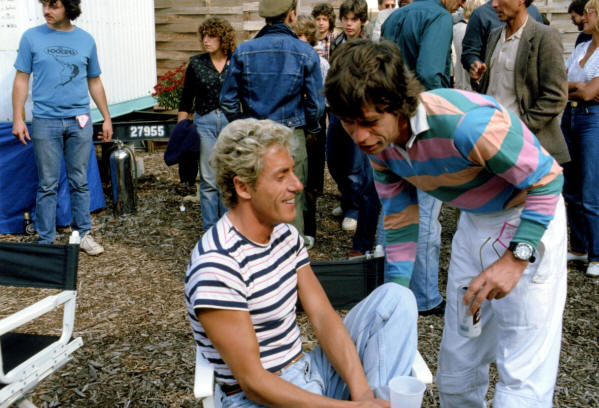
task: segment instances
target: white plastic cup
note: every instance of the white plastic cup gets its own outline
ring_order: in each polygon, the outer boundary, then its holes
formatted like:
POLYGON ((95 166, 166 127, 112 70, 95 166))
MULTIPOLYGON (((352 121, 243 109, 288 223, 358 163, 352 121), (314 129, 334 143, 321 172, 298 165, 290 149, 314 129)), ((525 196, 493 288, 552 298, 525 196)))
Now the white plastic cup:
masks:
POLYGON ((389 383, 391 408, 420 408, 422 404, 423 396, 426 386, 426 385, 415 377, 409 376, 399 376, 391 379, 389 383))

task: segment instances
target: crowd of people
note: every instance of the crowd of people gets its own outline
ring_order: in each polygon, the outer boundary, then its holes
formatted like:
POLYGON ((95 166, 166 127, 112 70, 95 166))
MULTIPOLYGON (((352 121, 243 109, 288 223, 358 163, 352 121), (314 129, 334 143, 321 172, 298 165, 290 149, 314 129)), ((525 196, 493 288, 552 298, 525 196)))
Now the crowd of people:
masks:
MULTIPOLYGON (((383 367, 384 363, 356 348, 364 367, 356 378, 347 374, 347 364, 355 365, 355 351, 329 349, 330 341, 315 327, 322 348, 304 356, 296 345, 298 328, 292 328, 289 307, 298 296, 311 321, 322 323, 329 309, 314 311, 311 298, 304 299, 305 281, 314 279, 303 258, 316 239, 315 202, 322 189, 324 159, 341 195, 340 207, 334 209, 343 229, 354 232, 349 258, 371 251, 378 242, 386 248, 386 280, 412 290, 384 296, 403 298, 403 316, 412 323, 414 312, 405 298, 414 296, 419 315, 446 315, 436 379, 443 407, 482 407, 489 383, 488 366, 495 361, 500 377, 495 389, 494 406, 551 406, 557 372, 566 289, 566 262, 570 259, 589 259, 587 275, 596 276, 593 250, 591 189, 581 186, 594 172, 582 157, 581 137, 589 127, 585 143, 590 143, 599 92, 593 81, 599 74, 596 68, 597 16, 593 0, 584 5, 579 25, 588 37, 564 65, 564 52, 558 32, 546 24, 536 6, 522 0, 417 0, 396 10, 394 1, 379 1, 379 18, 368 23, 368 8, 364 0, 346 0, 338 8, 342 32, 335 34, 335 10, 327 3, 317 4, 309 16, 296 16, 296 3, 260 1, 260 12, 267 22, 258 35, 234 52, 221 89, 221 105, 230 121, 248 116, 261 120, 232 124, 219 136, 213 157, 219 186, 237 198, 219 227, 206 234, 194 250, 188 274, 186 297, 195 337, 217 368, 223 406, 283 405, 307 397, 300 389, 329 397, 355 400, 364 372, 374 394, 367 393, 369 399, 384 395, 385 380, 408 370, 384 371, 384 377, 371 378, 367 366, 383 367), (441 226, 438 219, 442 201, 462 210, 453 245, 445 301, 437 289, 441 226), (458 334, 457 302, 470 304, 470 312, 482 311, 482 336, 471 339, 458 334), (248 179, 247 169, 228 168, 234 154, 256 156, 256 151, 236 146, 242 140, 261 145, 262 162, 248 179), (268 194, 264 180, 273 166, 284 173, 305 160, 309 177, 300 171, 283 176, 280 194, 268 194), (288 128, 288 141, 262 141, 271 124, 268 119, 288 128), (257 204, 263 194, 288 205, 295 198, 295 214, 282 211, 274 202, 257 204), (278 323, 267 330, 256 312, 272 309, 278 323), (249 282, 267 276, 272 281, 251 285, 229 282, 232 267, 239 279, 249 282), (295 378, 298 369, 319 380, 317 389, 295 378), (291 277, 279 253, 291 254, 298 275, 291 277), (227 337, 241 323, 248 331, 234 342, 227 337), (269 371, 298 386, 280 385, 280 392, 269 371), (568 254, 566 220, 571 218, 572 246, 568 254), (316 49, 318 57, 294 40, 296 36, 316 49), (279 222, 293 222, 298 231, 282 228, 279 222), (458 299, 458 287, 469 287, 463 299, 458 299), (261 236, 253 223, 269 226, 261 236), (269 265, 269 273, 248 264, 269 265), (561 197, 563 184, 569 214, 561 197), (344 352, 352 355, 347 361, 338 359, 344 352), (286 342, 274 341, 285 333, 286 342), (530 314, 531 307, 544 313, 530 314), (323 88, 327 99, 318 98, 323 88)), ((395 354, 411 354, 411 344, 403 339, 395 354)), ((368 348, 367 343, 348 330, 354 342, 368 348)), ((356 308, 368 308, 374 300, 370 296, 356 308)), ((345 325, 355 325, 353 310, 345 325)))
MULTIPOLYGON (((317 4, 310 15, 297 15, 297 0, 260 0, 259 13, 266 23, 253 39, 236 45, 233 26, 220 17, 202 21, 198 33, 203 52, 189 59, 177 121, 192 123, 200 142, 200 200, 205 233, 193 250, 184 285, 187 310, 196 342, 215 369, 217 397, 223 407, 286 406, 389 406, 387 384, 392 377, 409 374, 416 350, 417 315, 445 315, 436 379, 442 407, 482 407, 489 384, 489 364, 495 362, 499 373, 494 396, 495 407, 551 407, 558 368, 568 260, 588 261, 587 276, 599 277, 599 194, 596 189, 599 122, 599 0, 574 0, 567 11, 581 32, 574 50, 566 62, 560 37, 529 0, 415 0, 411 2, 379 1, 379 17, 369 22, 366 0, 345 0, 338 9, 342 32, 335 32, 336 10, 326 2, 317 4), (349 258, 362 256, 380 245, 385 248, 385 284, 352 309, 343 322, 332 308, 311 269, 307 252, 317 240, 316 203, 323 190, 325 163, 341 194, 340 206, 334 209, 343 230, 354 232, 349 258), (438 218, 443 203, 461 209, 452 247, 445 301, 438 288, 441 225, 438 218), (303 354, 295 309, 298 299, 311 322, 320 346, 303 354), (467 338, 459 333, 458 304, 469 305, 469 314, 480 316, 481 336, 467 338)), ((81 231, 82 249, 92 256, 104 251, 91 237, 87 186, 82 170, 88 167, 82 151, 91 148, 88 90, 104 117, 103 138, 110 141, 112 131, 93 38, 70 22, 80 14, 79 0, 41 0, 47 24, 26 31, 19 48, 13 94, 14 134, 24 145, 32 139, 40 181, 36 205, 39 243, 53 243, 55 229, 53 216, 60 159, 65 156, 73 206, 73 230, 81 231), (22 117, 30 74, 33 80, 34 120, 30 137, 22 117), (76 67, 68 78, 57 64, 76 67)))

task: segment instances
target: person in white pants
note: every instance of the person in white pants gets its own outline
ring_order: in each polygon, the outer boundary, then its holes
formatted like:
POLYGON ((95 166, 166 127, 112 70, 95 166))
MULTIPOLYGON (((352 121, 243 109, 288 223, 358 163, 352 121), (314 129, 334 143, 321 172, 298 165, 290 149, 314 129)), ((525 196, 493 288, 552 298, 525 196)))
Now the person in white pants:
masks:
POLYGON ((462 337, 457 331, 457 297, 459 285, 468 285, 473 278, 503 255, 509 241, 520 221, 520 211, 516 209, 490 214, 461 213, 457 231, 453 239, 447 289, 447 309, 438 367, 437 379, 442 407, 483 407, 489 383, 489 363, 496 361, 500 379, 496 386, 494 400, 494 407, 550 407, 557 373, 561 339, 562 319, 567 289, 566 259, 567 235, 565 211, 563 199, 559 199, 554 218, 545 232, 536 251, 536 260, 528 265, 515 288, 505 297, 481 303, 481 336, 473 338, 462 337))
POLYGON ((566 219, 562 195, 563 176, 561 167, 520 119, 490 96, 452 89, 438 89, 425 92, 403 63, 400 50, 394 44, 355 40, 343 45, 331 65, 325 85, 325 95, 332 110, 357 146, 369 155, 374 172, 375 185, 383 207, 387 260, 398 276, 410 277, 416 257, 419 215, 416 188, 462 211, 457 232, 454 236, 447 289, 447 307, 437 375, 441 406, 455 408, 484 407, 489 381, 489 364, 495 360, 499 373, 494 400, 494 408, 550 407, 557 373, 567 281, 566 254, 566 219), (457 313, 460 302, 469 306, 470 315, 482 308, 481 334, 474 339, 458 335, 457 313), (467 286, 466 295, 458 295, 458 286, 467 286))

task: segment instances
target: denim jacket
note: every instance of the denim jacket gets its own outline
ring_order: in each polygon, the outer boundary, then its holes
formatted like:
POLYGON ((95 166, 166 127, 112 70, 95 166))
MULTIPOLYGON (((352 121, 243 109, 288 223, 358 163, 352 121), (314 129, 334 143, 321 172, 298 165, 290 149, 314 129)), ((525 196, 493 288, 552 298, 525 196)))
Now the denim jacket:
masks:
POLYGON ((285 24, 267 25, 251 40, 241 44, 233 54, 221 90, 220 101, 221 107, 230 121, 243 117, 251 117, 259 119, 270 119, 291 128, 305 126, 309 132, 316 132, 320 129, 319 120, 324 110, 324 99, 319 57, 316 51, 308 44, 299 40, 293 31, 285 24))

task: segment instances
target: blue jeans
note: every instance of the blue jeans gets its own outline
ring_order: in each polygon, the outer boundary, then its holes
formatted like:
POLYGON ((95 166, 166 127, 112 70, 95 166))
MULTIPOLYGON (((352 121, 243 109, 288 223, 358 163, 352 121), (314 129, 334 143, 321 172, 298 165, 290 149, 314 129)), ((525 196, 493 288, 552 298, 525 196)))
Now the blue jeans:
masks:
POLYGON ((361 152, 342 127, 341 123, 334 115, 330 115, 330 122, 327 137, 326 153, 329 172, 337 184, 342 196, 341 205, 345 217, 357 219, 357 229, 353 238, 352 249, 361 252, 371 251, 374 245, 378 219, 381 206, 374 184, 373 172, 367 155, 361 152))
MULTIPOLYGON (((417 311, 413 295, 409 290, 394 283, 388 283, 376 289, 365 299, 352 308, 345 318, 344 323, 355 344, 369 384, 376 394, 385 395, 385 389, 390 379, 397 376, 410 374, 417 346, 417 311)), ((292 365, 282 371, 281 378, 307 391, 341 400, 349 400, 349 389, 332 366, 321 348, 318 346, 292 365)), ((262 406, 249 400, 243 392, 230 396, 225 396, 217 386, 217 396, 223 408, 236 407, 258 407, 262 406)))
POLYGON ((87 170, 89 161, 93 130, 91 120, 87 121, 85 127, 81 128, 75 118, 51 119, 38 118, 34 117, 32 121, 32 130, 31 135, 39 182, 36 200, 35 226, 39 235, 38 243, 53 243, 56 233, 56 222, 57 194, 63 157, 66 165, 66 172, 69 184, 72 216, 71 228, 78 231, 82 238, 91 228, 90 205, 90 196, 87 181, 87 170))
POLYGON ((598 187, 599 181, 599 105, 572 107, 568 105, 563 115, 561 125, 564 136, 570 152, 571 162, 564 164, 564 197, 567 203, 567 216, 570 229, 570 246, 572 251, 588 254, 589 261, 595 262, 599 261, 599 191, 598 187))
POLYGON ((326 141, 326 158, 329 171, 332 177, 336 183, 341 194, 341 205, 345 217, 356 219, 358 218, 359 208, 358 200, 360 188, 360 170, 361 162, 360 151, 344 130, 338 118, 334 115, 330 113, 329 120, 329 126, 326 141))
POLYGON ((200 189, 199 193, 204 231, 206 231, 219 220, 222 215, 226 212, 226 208, 222 202, 220 193, 216 185, 215 176, 215 170, 209 165, 209 158, 220 131, 228 124, 228 120, 224 114, 220 109, 216 109, 204 115, 195 114, 194 119, 194 123, 200 139, 200 189))
POLYGON ((443 299, 439 293, 438 284, 438 278, 439 262, 441 239, 441 225, 438 220, 439 215, 442 203, 441 201, 418 189, 419 213, 419 234, 416 258, 413 271, 410 282, 410 287, 414 293, 416 298, 419 310, 424 311, 432 309, 440 304, 443 299))

